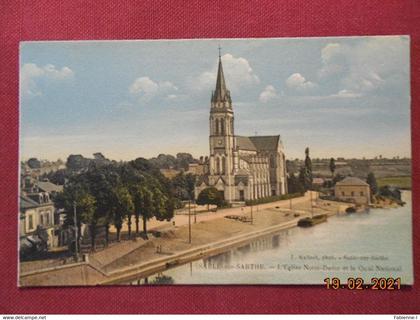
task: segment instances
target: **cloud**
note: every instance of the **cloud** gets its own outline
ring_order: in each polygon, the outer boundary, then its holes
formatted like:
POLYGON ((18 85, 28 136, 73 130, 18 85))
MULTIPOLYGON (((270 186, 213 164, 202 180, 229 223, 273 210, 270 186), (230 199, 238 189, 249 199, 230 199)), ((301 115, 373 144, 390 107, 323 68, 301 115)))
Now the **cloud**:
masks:
POLYGON ((51 81, 59 81, 71 78, 74 76, 74 73, 69 67, 65 66, 58 70, 54 65, 50 64, 41 67, 34 63, 26 63, 21 67, 20 74, 20 90, 23 95, 32 96, 39 96, 43 94, 36 81, 42 78, 47 79, 51 81))
POLYGON ((336 82, 339 87, 339 91, 346 90, 359 94, 370 94, 379 90, 386 94, 391 94, 397 90, 401 90, 404 85, 408 86, 407 82, 408 76, 408 71, 403 66, 409 63, 404 63, 403 59, 408 59, 409 53, 408 38, 396 36, 389 37, 371 37, 352 42, 346 44, 332 43, 327 44, 321 51, 321 58, 323 65, 318 74, 319 78, 325 81, 329 81, 336 82))
POLYGON ((132 95, 137 97, 141 99, 149 100, 158 95, 163 95, 167 94, 169 97, 174 98, 177 96, 169 93, 179 90, 172 82, 168 81, 156 82, 146 76, 143 77, 140 77, 134 80, 134 81, 129 87, 129 91, 132 95))
POLYGON ((266 103, 276 98, 277 96, 277 92, 275 88, 271 85, 269 85, 265 87, 265 88, 261 93, 259 97, 259 101, 263 103, 266 103))
MULTIPOLYGON (((260 79, 255 73, 248 60, 242 57, 236 57, 230 54, 223 54, 222 59, 224 74, 229 90, 235 91, 239 91, 240 88, 260 83, 260 79)), ((191 86, 195 89, 200 91, 203 90, 210 90, 214 89, 217 73, 218 63, 215 63, 211 69, 201 73, 199 76, 191 80, 191 86)))
POLYGON ((291 75, 286 79, 286 86, 291 89, 293 89, 297 91, 303 92, 307 90, 315 88, 317 84, 307 80, 306 78, 299 73, 295 73, 291 75))
POLYGON ((330 97, 345 98, 358 98, 362 96, 362 94, 361 93, 357 93, 350 90, 344 89, 342 91, 341 89, 338 93, 330 95, 330 97))

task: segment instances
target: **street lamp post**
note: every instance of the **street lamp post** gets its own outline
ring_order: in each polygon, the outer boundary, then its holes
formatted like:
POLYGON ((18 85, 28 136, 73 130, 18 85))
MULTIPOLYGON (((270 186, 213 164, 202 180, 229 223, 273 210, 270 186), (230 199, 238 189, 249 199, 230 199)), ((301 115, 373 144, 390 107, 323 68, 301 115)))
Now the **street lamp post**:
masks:
POLYGON ((311 216, 313 219, 313 207, 312 194, 312 190, 310 190, 310 196, 311 210, 311 216))
POLYGON ((188 205, 189 203, 188 208, 188 218, 189 234, 189 244, 191 244, 191 200, 189 200, 188 205))
POLYGON ((197 215, 196 211, 197 205, 195 200, 194 202, 194 224, 198 223, 197 222, 197 215))
POLYGON ((73 201, 73 211, 74 217, 75 235, 75 257, 77 262, 79 259, 78 239, 79 238, 78 233, 77 217, 76 206, 76 201, 73 201))

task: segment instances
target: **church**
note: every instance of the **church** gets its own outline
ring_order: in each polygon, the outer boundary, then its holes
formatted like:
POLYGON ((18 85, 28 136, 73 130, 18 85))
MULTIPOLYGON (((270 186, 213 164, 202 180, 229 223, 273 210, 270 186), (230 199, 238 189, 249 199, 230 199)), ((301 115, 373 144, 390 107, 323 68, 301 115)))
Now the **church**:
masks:
POLYGON ((279 135, 271 136, 253 136, 249 137, 235 135, 234 126, 234 114, 230 92, 227 88, 224 76, 221 55, 219 59, 215 91, 212 92, 209 122, 209 139, 210 155, 203 164, 204 170, 203 174, 198 177, 195 189, 196 199, 201 191, 209 187, 215 187, 220 193, 224 200, 230 203, 240 202, 272 196, 287 194, 287 177, 284 149, 279 135))

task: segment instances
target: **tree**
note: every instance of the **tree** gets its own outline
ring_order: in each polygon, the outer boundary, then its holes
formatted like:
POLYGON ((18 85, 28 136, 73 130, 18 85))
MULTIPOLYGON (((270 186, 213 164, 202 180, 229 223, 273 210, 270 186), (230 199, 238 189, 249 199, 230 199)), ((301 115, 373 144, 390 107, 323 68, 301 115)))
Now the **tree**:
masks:
POLYGON ((346 177, 344 176, 339 173, 338 173, 333 177, 332 182, 332 186, 335 186, 336 183, 344 179, 346 177))
POLYGON ((332 177, 334 177, 334 173, 336 169, 335 159, 333 158, 330 159, 329 167, 332 174, 332 177))
POLYGON ((304 185, 302 185, 301 181, 293 174, 292 174, 288 177, 287 181, 288 185, 288 189, 289 193, 293 194, 294 193, 303 193, 305 190, 304 185))
POLYGON ((372 196, 377 194, 378 190, 378 188, 376 178, 373 172, 371 172, 367 175, 367 180, 365 181, 369 184, 371 193, 372 196))
POLYGON ((32 169, 39 169, 41 166, 41 162, 36 158, 30 158, 27 162, 28 166, 32 169))
POLYGON ((113 223, 117 231, 117 241, 119 242, 121 239, 120 235, 123 222, 124 218, 132 213, 134 206, 131 195, 127 187, 123 185, 120 185, 115 188, 115 204, 113 218, 113 223))
POLYGON ((209 205, 215 205, 220 206, 222 203, 222 199, 217 189, 213 187, 209 187, 201 191, 197 198, 197 204, 202 205, 207 205, 209 210, 209 205))
POLYGON ((72 171, 79 171, 79 170, 87 168, 89 165, 90 160, 86 158, 84 158, 81 154, 75 155, 72 154, 68 156, 66 164, 66 168, 72 171))
POLYGON ((194 159, 192 155, 188 153, 177 153, 176 156, 176 163, 177 169, 179 169, 188 170, 189 164, 194 162, 194 159))
POLYGON ((312 163, 309 154, 309 150, 308 146, 305 150, 305 156, 306 154, 304 165, 305 166, 301 168, 299 175, 299 179, 300 183, 304 186, 305 190, 308 190, 312 188, 312 183, 313 179, 312 172, 312 163))
POLYGON ((186 173, 180 172, 171 182, 172 189, 172 194, 180 200, 193 200, 194 198, 194 193, 196 178, 196 176, 190 173, 184 174, 186 173))
MULTIPOLYGON (((74 225, 74 210, 76 210, 76 214, 77 226, 74 227, 78 229, 78 236, 81 237, 81 223, 91 224, 94 218, 96 207, 96 199, 89 192, 82 176, 80 179, 72 178, 64 187, 63 191, 53 198, 54 203, 56 208, 64 209, 66 213, 66 218, 65 223, 69 225, 74 225)), ((79 238, 74 240, 79 242, 79 238)))

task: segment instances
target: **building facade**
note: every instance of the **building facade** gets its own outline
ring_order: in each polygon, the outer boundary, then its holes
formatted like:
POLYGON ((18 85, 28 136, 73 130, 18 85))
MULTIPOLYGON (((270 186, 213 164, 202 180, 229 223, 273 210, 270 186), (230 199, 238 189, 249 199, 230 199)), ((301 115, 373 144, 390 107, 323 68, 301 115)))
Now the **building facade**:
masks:
POLYGON ((351 201, 357 204, 363 204, 367 205, 370 204, 370 188, 369 184, 362 180, 358 178, 354 177, 348 177, 343 180, 336 183, 334 190, 335 194, 335 197, 341 200, 347 201, 351 201))
POLYGON ((47 192, 40 192, 28 195, 22 194, 20 196, 20 224, 19 231, 21 239, 34 235, 36 233, 38 226, 42 227, 48 233, 48 246, 53 247, 57 246, 57 239, 55 235, 54 220, 54 206, 47 192))
POLYGON ((277 195, 287 194, 287 185, 285 156, 282 143, 279 135, 273 136, 256 136, 248 137, 235 135, 234 124, 234 114, 230 92, 227 88, 224 76, 221 58, 219 54, 219 61, 215 91, 212 92, 209 122, 209 139, 210 155, 205 164, 206 172, 198 178, 195 190, 196 199, 201 191, 208 187, 216 187, 225 201, 232 202, 250 200, 277 195))

